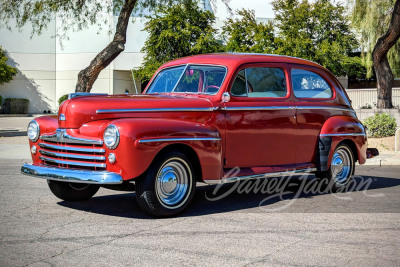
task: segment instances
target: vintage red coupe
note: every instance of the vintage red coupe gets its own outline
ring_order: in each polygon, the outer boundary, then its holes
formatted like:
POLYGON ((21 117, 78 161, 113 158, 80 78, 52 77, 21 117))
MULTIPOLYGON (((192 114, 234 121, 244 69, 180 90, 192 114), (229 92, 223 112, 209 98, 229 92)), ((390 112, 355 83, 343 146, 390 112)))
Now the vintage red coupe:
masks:
POLYGON ((66 201, 77 201, 90 199, 101 186, 114 189, 135 187, 138 203, 146 212, 158 216, 170 216, 179 213, 189 205, 195 193, 196 182, 214 184, 301 172, 314 172, 317 178, 330 179, 334 189, 342 188, 348 184, 354 172, 355 162, 365 163, 367 156, 367 139, 364 127, 356 116, 349 99, 340 83, 328 70, 313 62, 291 57, 272 55, 227 53, 200 55, 178 59, 165 64, 156 73, 142 95, 116 95, 72 94, 59 108, 58 118, 47 116, 37 118, 29 123, 28 132, 33 164, 23 164, 21 171, 26 174, 45 179, 54 195, 66 201), (227 177, 228 170, 238 166, 241 171, 234 177, 227 177))

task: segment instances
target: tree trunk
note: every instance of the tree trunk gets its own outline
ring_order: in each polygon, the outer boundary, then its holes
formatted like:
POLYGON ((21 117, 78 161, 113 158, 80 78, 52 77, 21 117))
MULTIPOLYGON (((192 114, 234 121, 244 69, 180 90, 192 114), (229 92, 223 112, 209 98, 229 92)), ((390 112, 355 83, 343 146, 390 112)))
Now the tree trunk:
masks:
POLYGON ((392 108, 392 86, 394 77, 392 72, 387 58, 387 54, 389 50, 396 42, 400 36, 400 0, 397 0, 395 4, 389 28, 385 35, 379 38, 375 46, 372 54, 377 81, 378 98, 377 105, 378 108, 392 108))
POLYGON ((137 1, 138 0, 125 0, 120 12, 116 28, 116 32, 113 39, 109 45, 104 49, 93 59, 88 67, 80 71, 78 75, 78 80, 76 86, 75 92, 90 92, 90 91, 100 72, 105 68, 124 50, 126 41, 126 33, 129 22, 130 16, 137 1))

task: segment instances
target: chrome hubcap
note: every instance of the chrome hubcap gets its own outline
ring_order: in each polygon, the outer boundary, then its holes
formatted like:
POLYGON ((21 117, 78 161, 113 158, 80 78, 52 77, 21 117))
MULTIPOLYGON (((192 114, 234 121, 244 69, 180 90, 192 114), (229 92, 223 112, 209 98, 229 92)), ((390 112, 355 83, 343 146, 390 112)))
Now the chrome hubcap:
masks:
POLYGON ((185 203, 184 199, 188 197, 188 192, 191 186, 191 177, 190 170, 188 166, 185 162, 178 158, 173 158, 166 162, 160 169, 157 175, 156 182, 156 193, 158 198, 163 205, 169 208, 177 208, 185 203))
POLYGON ((351 174, 351 163, 350 156, 347 150, 340 148, 341 149, 337 150, 333 156, 331 164, 332 166, 332 173, 336 183, 341 184, 345 184, 350 176, 351 174))

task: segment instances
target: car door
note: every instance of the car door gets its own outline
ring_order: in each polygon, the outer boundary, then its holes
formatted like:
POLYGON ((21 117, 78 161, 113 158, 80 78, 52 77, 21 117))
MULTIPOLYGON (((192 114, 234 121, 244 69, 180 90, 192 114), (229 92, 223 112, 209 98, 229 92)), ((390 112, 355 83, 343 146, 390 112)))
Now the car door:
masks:
POLYGON ((334 84, 325 73, 316 68, 301 65, 297 66, 293 65, 290 70, 293 95, 295 101, 297 122, 296 149, 296 163, 301 164, 314 164, 316 159, 320 131, 325 121, 330 117, 341 112, 336 109, 334 84))
POLYGON ((295 141, 294 137, 296 129, 295 111, 291 93, 288 84, 288 74, 285 64, 274 64, 255 64, 244 66, 237 70, 235 77, 231 82, 229 92, 231 95, 230 101, 225 103, 226 131, 225 168, 240 167, 273 166, 292 164, 295 159, 295 141))

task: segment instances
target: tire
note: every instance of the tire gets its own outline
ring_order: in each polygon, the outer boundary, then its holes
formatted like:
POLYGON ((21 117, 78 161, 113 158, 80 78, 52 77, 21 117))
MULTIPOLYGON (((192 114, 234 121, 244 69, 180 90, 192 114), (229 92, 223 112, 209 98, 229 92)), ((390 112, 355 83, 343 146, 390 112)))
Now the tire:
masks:
POLYGON ((59 181, 47 180, 49 188, 55 196, 63 200, 68 201, 82 201, 90 199, 99 190, 100 186, 91 184, 75 183, 61 182, 59 181))
POLYGON ((146 173, 145 176, 136 181, 136 196, 139 206, 146 212, 154 216, 161 217, 167 217, 179 214, 188 207, 195 193, 196 179, 192 164, 186 155, 177 151, 172 151, 164 154, 157 158, 152 164, 146 173))
POLYGON ((316 178, 321 181, 326 180, 325 182, 332 191, 335 192, 343 190, 352 180, 355 168, 355 163, 354 156, 349 146, 345 144, 340 144, 335 150, 333 154, 329 169, 327 171, 314 173, 316 178))

